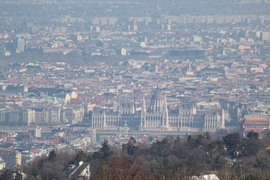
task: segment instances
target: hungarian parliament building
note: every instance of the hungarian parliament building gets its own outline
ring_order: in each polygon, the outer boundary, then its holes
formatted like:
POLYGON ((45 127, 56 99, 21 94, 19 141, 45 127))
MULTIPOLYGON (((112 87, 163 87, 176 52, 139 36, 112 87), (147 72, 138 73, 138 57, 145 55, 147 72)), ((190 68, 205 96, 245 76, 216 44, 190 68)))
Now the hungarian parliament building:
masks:
POLYGON ((91 113, 90 117, 92 128, 103 130, 116 130, 122 127, 127 127, 131 130, 148 131, 190 131, 188 130, 214 132, 218 129, 225 128, 226 115, 227 117, 229 113, 222 108, 210 109, 198 109, 197 104, 193 102, 180 102, 175 108, 170 108, 167 104, 167 97, 157 88, 149 101, 146 101, 144 94, 138 97, 132 102, 123 102, 118 104, 116 108, 107 109, 95 107, 91 113))

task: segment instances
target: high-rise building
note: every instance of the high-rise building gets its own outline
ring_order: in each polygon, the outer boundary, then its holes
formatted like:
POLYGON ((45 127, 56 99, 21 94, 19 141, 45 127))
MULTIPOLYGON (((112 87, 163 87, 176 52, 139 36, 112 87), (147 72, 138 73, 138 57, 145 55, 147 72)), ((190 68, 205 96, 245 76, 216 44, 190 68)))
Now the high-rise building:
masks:
POLYGON ((117 55, 121 55, 126 56, 127 54, 127 50, 123 48, 122 48, 120 49, 119 49, 116 51, 117 55))
POLYGON ((115 25, 117 23, 118 19, 114 17, 94 17, 92 20, 92 24, 95 25, 115 25))
POLYGON ((24 52, 25 50, 25 41, 26 40, 22 39, 19 38, 15 40, 15 42, 17 46, 17 52, 24 52))
POLYGON ((25 50, 25 40, 20 38, 15 38, 17 39, 12 40, 7 43, 6 42, 5 49, 6 50, 12 52, 18 52, 16 53, 24 52, 25 50))
POLYGON ((28 134, 29 132, 32 136, 33 137, 42 137, 42 128, 37 126, 35 127, 33 127, 28 130, 28 134))

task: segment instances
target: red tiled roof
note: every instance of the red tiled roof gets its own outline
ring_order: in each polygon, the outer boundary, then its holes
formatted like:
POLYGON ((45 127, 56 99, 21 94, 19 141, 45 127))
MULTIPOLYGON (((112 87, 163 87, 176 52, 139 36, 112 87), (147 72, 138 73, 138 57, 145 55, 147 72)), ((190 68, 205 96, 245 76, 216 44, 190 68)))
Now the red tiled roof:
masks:
POLYGON ((79 104, 83 103, 83 100, 76 98, 72 98, 70 101, 71 104, 79 104))
POLYGON ((55 144, 60 144, 61 142, 59 138, 58 140, 57 136, 55 139, 47 139, 43 138, 38 140, 39 141, 47 141, 51 142, 55 144))
POLYGON ((35 153, 39 153, 40 151, 40 149, 30 149, 30 152, 35 153))
POLYGON ((10 151, 11 152, 15 150, 11 148, 3 148, 1 149, 0 150, 1 151, 10 151))
POLYGON ((247 131, 245 132, 249 131, 253 131, 259 133, 264 131, 264 129, 260 128, 244 128, 244 131, 247 131))

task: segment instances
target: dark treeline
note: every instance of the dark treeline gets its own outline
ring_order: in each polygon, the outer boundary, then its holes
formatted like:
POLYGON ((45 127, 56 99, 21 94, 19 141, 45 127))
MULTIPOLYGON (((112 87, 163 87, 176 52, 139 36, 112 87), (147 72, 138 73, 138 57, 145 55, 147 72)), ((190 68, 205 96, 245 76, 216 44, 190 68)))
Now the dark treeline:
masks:
MULTIPOLYGON (((266 133, 261 140, 256 132, 248 132, 247 137, 243 137, 238 133, 233 133, 225 136, 212 139, 209 133, 188 136, 185 140, 179 137, 175 138, 169 136, 160 141, 153 142, 151 146, 137 142, 132 136, 127 144, 122 144, 122 150, 118 150, 112 151, 108 145, 108 141, 104 141, 99 151, 91 153, 81 151, 77 153, 58 152, 52 151, 48 157, 43 157, 34 161, 29 165, 22 167, 24 172, 29 180, 40 179, 48 180, 59 179, 67 179, 66 175, 63 171, 71 164, 77 164, 82 161, 91 163, 91 180, 118 180, 122 179, 129 180, 133 179, 140 180, 172 180, 187 179, 194 175, 198 176, 202 174, 216 174, 221 180, 263 180, 270 179, 270 150, 266 150, 270 143, 270 133, 266 133)), ((10 169, 3 171, 0 179, 9 179, 10 174, 10 169)), ((18 173, 15 178, 20 179, 18 173)))

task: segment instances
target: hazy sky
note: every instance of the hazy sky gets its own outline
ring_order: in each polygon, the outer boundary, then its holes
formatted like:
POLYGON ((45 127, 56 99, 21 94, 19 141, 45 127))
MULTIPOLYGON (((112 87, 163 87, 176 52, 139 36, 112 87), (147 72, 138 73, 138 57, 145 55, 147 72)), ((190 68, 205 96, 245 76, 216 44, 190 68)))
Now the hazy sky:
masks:
MULTIPOLYGON (((77 4, 65 3, 69 1, 63 0, 32 0, 32 2, 57 2, 59 3, 45 4, 32 4, 20 3, 14 4, 0 2, 0 12, 1 16, 20 16, 45 17, 66 15, 77 16, 75 17, 83 16, 87 17, 100 16, 127 17, 125 16, 145 16, 146 13, 152 17, 158 17, 162 14, 175 15, 187 14, 194 15, 236 15, 243 14, 247 15, 252 14, 256 15, 265 14, 270 14, 270 7, 269 0, 265 1, 258 1, 254 0, 250 1, 242 0, 226 0, 228 1, 220 0, 127 0, 123 1, 117 0, 113 1, 109 0, 73 0, 77 4), (253 2, 251 3, 243 3, 245 2, 253 2)), ((31 2, 31 0, 16 0, 19 2, 31 2)))

